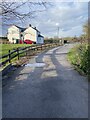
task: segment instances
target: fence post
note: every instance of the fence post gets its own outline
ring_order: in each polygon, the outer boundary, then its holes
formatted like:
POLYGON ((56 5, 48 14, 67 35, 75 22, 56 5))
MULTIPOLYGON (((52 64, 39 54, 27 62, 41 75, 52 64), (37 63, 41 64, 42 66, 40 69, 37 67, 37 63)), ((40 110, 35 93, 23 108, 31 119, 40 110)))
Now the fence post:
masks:
POLYGON ((28 48, 26 48, 26 55, 27 57, 28 48))
POLYGON ((47 49, 47 44, 45 44, 45 49, 47 49))
POLYGON ((42 43, 41 45, 41 51, 42 49, 42 43))
POLYGON ((17 48, 17 53, 18 59, 19 61, 19 48, 17 48))
POLYGON ((36 50, 38 51, 38 46, 36 46, 36 50))
POLYGON ((36 50, 36 46, 34 46, 34 52, 36 50))
POLYGON ((11 58, 10 49, 9 52, 9 63, 11 63, 11 58))
POLYGON ((33 53, 32 46, 30 46, 29 51, 30 54, 28 55, 32 55, 33 53))
POLYGON ((46 44, 44 44, 44 49, 46 49, 46 44))

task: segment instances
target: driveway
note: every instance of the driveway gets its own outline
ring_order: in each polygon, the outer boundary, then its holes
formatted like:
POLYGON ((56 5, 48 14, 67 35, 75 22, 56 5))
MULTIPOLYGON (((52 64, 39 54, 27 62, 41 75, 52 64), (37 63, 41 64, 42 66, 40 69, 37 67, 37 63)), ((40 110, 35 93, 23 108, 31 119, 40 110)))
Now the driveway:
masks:
POLYGON ((37 55, 32 58, 29 62, 30 64, 34 64, 34 66, 23 66, 16 70, 12 76, 8 78, 8 84, 5 85, 2 90, 3 94, 2 93, 3 101, 3 118, 87 118, 88 116, 88 82, 86 77, 80 75, 67 60, 67 53, 73 46, 73 44, 69 44, 67 45, 61 46, 47 51, 37 55), (42 63, 42 62, 46 64, 43 66, 38 66, 36 68, 34 63, 42 63))

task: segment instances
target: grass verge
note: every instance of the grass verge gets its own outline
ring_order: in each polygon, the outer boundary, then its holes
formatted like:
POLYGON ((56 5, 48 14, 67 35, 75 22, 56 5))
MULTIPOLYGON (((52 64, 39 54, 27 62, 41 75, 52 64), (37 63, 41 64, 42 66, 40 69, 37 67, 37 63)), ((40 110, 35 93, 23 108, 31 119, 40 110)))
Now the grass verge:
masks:
POLYGON ((0 56, 2 56, 6 54, 8 54, 9 49, 10 50, 12 50, 22 47, 32 46, 29 44, 0 44, 0 56))
POLYGON ((89 50, 90 46, 87 44, 82 44, 78 45, 71 49, 68 54, 68 59, 71 63, 72 64, 73 64, 77 71, 81 74, 85 75, 89 75, 90 73, 90 67, 89 69, 90 65, 90 48, 89 50))

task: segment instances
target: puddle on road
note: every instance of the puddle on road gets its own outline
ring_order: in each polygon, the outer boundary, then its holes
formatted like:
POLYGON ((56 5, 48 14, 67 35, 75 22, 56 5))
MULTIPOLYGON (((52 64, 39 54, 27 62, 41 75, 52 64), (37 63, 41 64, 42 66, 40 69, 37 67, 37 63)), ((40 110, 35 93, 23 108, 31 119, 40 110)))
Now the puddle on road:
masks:
POLYGON ((43 63, 33 63, 31 64, 27 64, 24 66, 29 67, 43 67, 47 64, 43 63))

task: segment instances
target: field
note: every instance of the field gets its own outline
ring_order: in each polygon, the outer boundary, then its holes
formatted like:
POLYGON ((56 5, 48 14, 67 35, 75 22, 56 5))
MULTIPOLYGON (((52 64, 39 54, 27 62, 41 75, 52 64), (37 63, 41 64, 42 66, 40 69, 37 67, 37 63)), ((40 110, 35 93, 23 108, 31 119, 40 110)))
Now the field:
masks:
MULTIPOLYGON (((11 51, 18 48, 23 47, 32 46, 29 44, 0 44, 0 56, 2 56, 9 53, 8 52, 10 49, 11 51)), ((7 63, 2 67, 0 67, 0 71, 2 71, 5 67, 9 65, 9 62, 7 63)), ((9 58, 7 56, 6 58, 0 59, 0 63, 6 60, 7 59, 9 58)), ((10 61, 12 62, 12 63, 16 61, 18 58, 19 57, 16 57, 10 61)), ((24 53, 23 53, 19 55, 21 56, 20 57, 22 57, 26 54, 24 53)), ((15 52, 14 56, 16 54, 15 52)))
POLYGON ((2 56, 9 53, 7 52, 10 50, 11 50, 15 49, 19 47, 23 47, 30 46, 30 44, 0 44, 0 56, 2 56))

